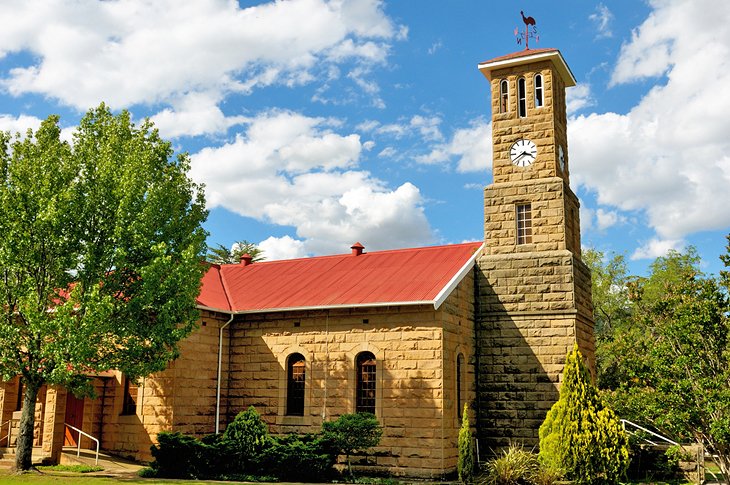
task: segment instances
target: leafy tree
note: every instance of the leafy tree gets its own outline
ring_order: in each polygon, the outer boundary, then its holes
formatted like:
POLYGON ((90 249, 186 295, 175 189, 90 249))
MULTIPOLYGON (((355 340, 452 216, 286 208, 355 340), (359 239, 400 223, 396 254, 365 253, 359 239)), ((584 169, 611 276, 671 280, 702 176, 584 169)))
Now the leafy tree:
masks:
POLYGON ((474 465, 474 450, 470 426, 468 411, 468 405, 465 403, 462 416, 462 424, 458 436, 458 456, 457 469, 459 480, 464 484, 473 482, 474 465))
POLYGON ((605 405, 591 379, 590 373, 577 346, 567 356, 559 399, 550 410, 539 430, 540 446, 540 459, 547 467, 564 471, 567 478, 582 483, 617 483, 624 474, 629 463, 628 440, 619 420, 612 410, 605 405))
MULTIPOLYGON (((708 452, 713 455, 725 478, 726 483, 730 484, 730 329, 727 279, 722 280, 725 285, 714 278, 705 277, 694 268, 699 262, 690 255, 677 254, 658 259, 653 268, 655 272, 637 292, 638 310, 634 323, 636 330, 632 339, 625 339, 623 366, 627 377, 615 391, 607 395, 619 410, 626 416, 654 426, 664 433, 678 440, 693 440, 704 445, 708 452)), ((730 261, 725 255, 726 267, 730 261)))
POLYGON ((621 255, 613 255, 610 259, 606 258, 603 252, 592 249, 583 251, 582 258, 591 271, 596 340, 609 340, 612 336, 614 329, 623 325, 631 317, 631 304, 629 297, 627 284, 629 280, 625 258, 621 255))
POLYGON ((206 256, 206 260, 211 263, 218 264, 239 264, 241 256, 247 254, 252 257, 252 262, 257 262, 265 259, 263 251, 254 244, 245 240, 234 242, 230 249, 219 243, 214 247, 208 247, 208 253, 206 256))
POLYGON ((197 319, 195 304, 204 267, 199 262, 205 249, 205 231, 200 227, 206 216, 202 191, 188 178, 189 160, 185 154, 172 158, 173 151, 147 120, 136 128, 126 111, 114 116, 103 104, 85 115, 75 132, 72 145, 61 140, 58 116, 49 116, 34 134, 30 129, 24 138, 0 133, 0 299, 0 377, 5 380, 20 374, 25 387, 15 467, 24 471, 31 466, 35 400, 42 384, 59 384, 76 393, 88 391, 88 374, 117 368, 133 378, 162 370, 178 355, 177 342, 189 334, 197 319))
POLYGON ((376 417, 371 413, 357 413, 355 414, 344 414, 334 421, 326 421, 322 423, 323 438, 331 442, 333 446, 346 456, 348 472, 352 478, 353 476, 350 460, 350 455, 358 451, 364 451, 379 444, 382 434, 382 429, 376 417))

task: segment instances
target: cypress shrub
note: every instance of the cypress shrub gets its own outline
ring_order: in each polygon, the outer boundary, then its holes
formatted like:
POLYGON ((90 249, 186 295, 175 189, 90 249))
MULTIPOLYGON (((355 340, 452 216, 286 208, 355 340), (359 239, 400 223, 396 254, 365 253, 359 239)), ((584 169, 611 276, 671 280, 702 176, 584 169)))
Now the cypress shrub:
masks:
POLYGON ((600 483, 617 483, 624 475, 629 462, 628 440, 619 420, 613 411, 604 404, 592 382, 590 374, 576 345, 567 356, 559 399, 550 410, 539 430, 540 444, 540 457, 543 463, 563 471, 568 479, 587 484, 600 483))
POLYGON ((462 419, 462 424, 458 436, 458 457, 457 468, 459 480, 463 483, 472 483, 474 470, 474 452, 473 443, 471 435, 469 418, 468 413, 468 405, 464 404, 462 419))

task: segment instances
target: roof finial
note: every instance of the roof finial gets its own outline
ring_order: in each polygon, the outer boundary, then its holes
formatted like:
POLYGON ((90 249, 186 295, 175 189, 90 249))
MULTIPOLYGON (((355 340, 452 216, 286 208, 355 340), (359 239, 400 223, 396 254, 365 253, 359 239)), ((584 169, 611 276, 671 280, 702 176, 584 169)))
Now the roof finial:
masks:
POLYGON ((525 50, 529 50, 529 38, 534 38, 536 42, 539 42, 539 37, 535 26, 537 21, 531 16, 525 17, 523 10, 520 11, 522 18, 523 22, 525 25, 525 29, 524 33, 520 33, 519 28, 515 28, 514 34, 517 38, 517 42, 519 45, 524 38, 525 44, 525 50), (532 25, 532 30, 528 29, 532 25))

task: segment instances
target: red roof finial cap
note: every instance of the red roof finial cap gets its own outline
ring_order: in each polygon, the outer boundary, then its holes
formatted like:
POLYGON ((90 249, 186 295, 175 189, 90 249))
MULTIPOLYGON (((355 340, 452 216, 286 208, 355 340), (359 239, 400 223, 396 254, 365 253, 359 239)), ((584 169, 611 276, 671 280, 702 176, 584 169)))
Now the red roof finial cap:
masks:
POLYGON ((363 254, 364 250, 364 246, 359 242, 357 242, 351 246, 352 251, 352 255, 357 256, 363 254))
POLYGON ((246 253, 240 256, 240 264, 247 266, 253 263, 253 257, 247 253, 246 253))

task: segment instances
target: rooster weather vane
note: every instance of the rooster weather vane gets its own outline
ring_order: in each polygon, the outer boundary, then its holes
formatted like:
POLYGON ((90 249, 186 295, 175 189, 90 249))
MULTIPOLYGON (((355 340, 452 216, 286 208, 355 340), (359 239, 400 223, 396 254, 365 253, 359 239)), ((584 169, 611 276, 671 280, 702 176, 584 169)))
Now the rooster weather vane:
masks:
POLYGON ((531 16, 525 17, 524 12, 520 11, 525 28, 524 32, 520 32, 519 28, 515 28, 514 33, 517 39, 517 44, 521 44, 523 39, 525 43, 525 50, 529 50, 529 39, 534 37, 535 42, 539 42, 539 38, 536 27, 535 28, 536 23, 535 19, 531 16))

